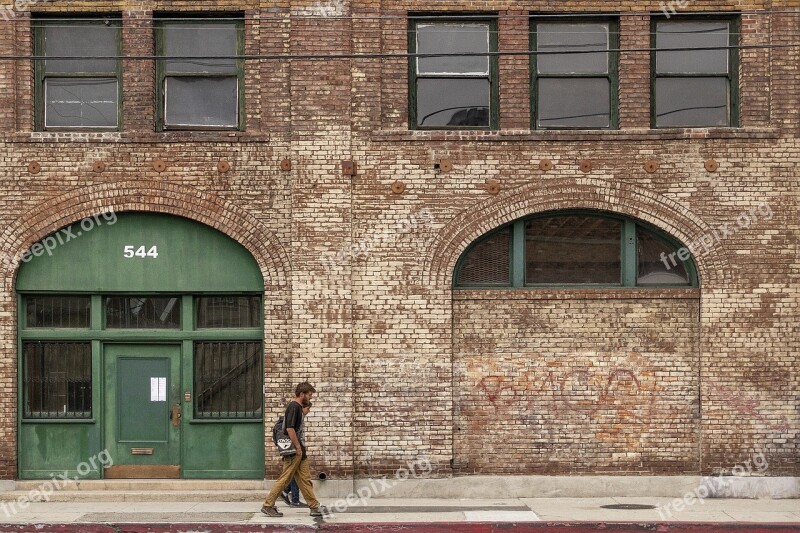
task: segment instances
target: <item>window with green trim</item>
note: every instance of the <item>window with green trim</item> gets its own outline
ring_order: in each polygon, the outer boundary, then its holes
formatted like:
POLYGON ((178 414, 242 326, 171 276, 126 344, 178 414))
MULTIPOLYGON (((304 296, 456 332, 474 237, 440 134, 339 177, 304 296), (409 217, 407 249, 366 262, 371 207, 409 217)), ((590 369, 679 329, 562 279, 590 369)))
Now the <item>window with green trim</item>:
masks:
POLYGON ((410 123, 412 129, 496 129, 498 124, 498 58, 489 54, 497 51, 497 39, 496 22, 492 20, 458 19, 415 19, 410 21, 409 52, 423 56, 410 58, 410 123))
POLYGON ((34 24, 34 52, 36 56, 45 58, 35 61, 35 121, 37 130, 66 130, 81 129, 114 130, 119 128, 120 120, 121 81, 121 62, 118 58, 121 54, 120 22, 118 18, 107 18, 103 20, 71 18, 35 19, 34 24))
POLYGON ((593 129, 616 128, 618 103, 617 74, 618 22, 611 19, 572 19, 556 20, 549 18, 545 20, 532 20, 531 25, 531 60, 532 117, 534 129, 593 129))
POLYGON ((239 419, 258 418, 262 416, 263 393, 261 385, 262 381, 262 342, 198 342, 194 344, 195 418, 232 418, 239 419))
POLYGON ((22 343, 23 375, 23 406, 25 418, 88 419, 92 418, 92 359, 91 342, 53 342, 29 341, 22 343))
POLYGON ((563 212, 521 219, 491 232, 470 245, 459 260, 453 281, 457 288, 503 288, 576 286, 617 287, 689 287, 697 285, 696 269, 689 250, 667 235, 641 222, 607 213, 563 212))
POLYGON ((156 40, 158 55, 165 57, 157 62, 159 125, 161 129, 235 129, 243 127, 244 105, 243 50, 243 21, 239 18, 180 21, 165 18, 157 21, 156 40))
POLYGON ((653 20, 653 112, 652 122, 654 127, 692 127, 737 126, 738 77, 737 22, 731 19, 680 19, 653 20))

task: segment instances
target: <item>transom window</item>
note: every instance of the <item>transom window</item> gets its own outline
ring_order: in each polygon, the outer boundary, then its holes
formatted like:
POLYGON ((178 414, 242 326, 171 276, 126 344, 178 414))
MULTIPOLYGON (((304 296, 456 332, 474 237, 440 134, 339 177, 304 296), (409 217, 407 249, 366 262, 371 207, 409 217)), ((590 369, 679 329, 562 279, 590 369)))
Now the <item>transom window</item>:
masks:
POLYGON ((498 93, 497 58, 488 54, 497 50, 496 22, 492 20, 481 21, 469 20, 437 20, 412 20, 411 25, 410 50, 411 54, 442 54, 436 56, 412 58, 410 62, 410 120, 412 128, 452 129, 457 128, 488 129, 497 127, 497 109, 498 93))
POLYGON ((734 20, 699 20, 655 20, 654 25, 654 78, 653 91, 654 111, 653 122, 655 127, 696 127, 735 126, 737 122, 736 106, 738 86, 737 59, 738 53, 735 47, 738 41, 735 30, 736 24, 734 20))
POLYGON ((610 51, 617 48, 618 34, 616 21, 600 19, 588 21, 555 21, 531 21, 531 47, 536 53, 531 55, 532 92, 534 128, 543 129, 548 128, 561 129, 576 128, 591 129, 616 127, 617 101, 617 53, 610 51))
POLYGON ((636 221, 604 213, 561 213, 522 219, 498 229, 477 240, 464 252, 456 268, 455 286, 463 288, 496 288, 564 286, 634 287, 655 286, 697 286, 696 270, 688 250, 671 238, 654 229, 636 221))
POLYGON ((36 126, 38 130, 77 129, 90 129, 113 130, 119 128, 119 115, 121 63, 116 57, 121 55, 120 26, 119 19, 110 18, 103 20, 59 19, 39 19, 35 21, 35 55, 46 58, 35 62, 35 90, 36 126), (61 59, 64 57, 75 57, 80 59, 61 59))
POLYGON ((167 58, 158 62, 160 126, 164 129, 233 129, 242 127, 243 107, 243 60, 236 58, 243 54, 243 25, 241 19, 221 19, 181 22, 164 19, 158 21, 156 38, 159 54, 167 58))

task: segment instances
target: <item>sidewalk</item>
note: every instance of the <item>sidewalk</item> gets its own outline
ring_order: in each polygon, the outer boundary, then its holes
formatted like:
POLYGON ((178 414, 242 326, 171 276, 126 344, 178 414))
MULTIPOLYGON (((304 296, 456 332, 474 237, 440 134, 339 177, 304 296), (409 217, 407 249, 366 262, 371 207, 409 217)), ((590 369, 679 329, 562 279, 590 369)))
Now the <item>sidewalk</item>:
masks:
MULTIPOLYGON (((286 515, 281 518, 269 518, 260 513, 260 501, 219 502, 207 501, 34 502, 21 509, 12 509, 9 502, 0 502, 0 533, 20 531, 101 533, 110 532, 193 532, 310 531, 319 530, 342 531, 452 531, 475 533, 495 531, 575 531, 603 529, 614 531, 764 531, 777 532, 800 531, 800 500, 761 500, 715 499, 698 500, 680 511, 663 507, 675 502, 672 498, 610 498, 593 498, 443 499, 413 499, 373 498, 363 504, 349 506, 321 520, 313 520, 306 509, 290 508, 279 502, 277 507, 286 515), (625 506, 655 505, 657 509, 603 508, 621 504, 625 506)), ((333 508, 336 501, 322 501, 333 508)))

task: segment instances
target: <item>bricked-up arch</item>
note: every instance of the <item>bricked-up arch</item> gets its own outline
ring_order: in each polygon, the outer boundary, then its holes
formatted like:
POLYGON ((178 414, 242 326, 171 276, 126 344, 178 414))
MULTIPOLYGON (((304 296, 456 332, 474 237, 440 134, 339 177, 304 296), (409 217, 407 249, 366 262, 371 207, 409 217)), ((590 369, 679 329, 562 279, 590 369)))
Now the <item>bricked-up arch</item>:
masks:
MULTIPOLYGON (((487 200, 461 212, 440 230, 427 249, 422 282, 431 287, 451 287, 456 263, 468 246, 483 235, 502 225, 533 214, 568 209, 600 210, 627 216, 649 223, 679 241, 688 245, 698 242, 700 238, 714 235, 714 229, 679 203, 663 195, 632 184, 595 178, 566 178, 536 183, 506 191, 497 197, 487 200)), ((715 239, 708 252, 694 255, 701 286, 718 286, 720 281, 730 270, 723 243, 715 239)))

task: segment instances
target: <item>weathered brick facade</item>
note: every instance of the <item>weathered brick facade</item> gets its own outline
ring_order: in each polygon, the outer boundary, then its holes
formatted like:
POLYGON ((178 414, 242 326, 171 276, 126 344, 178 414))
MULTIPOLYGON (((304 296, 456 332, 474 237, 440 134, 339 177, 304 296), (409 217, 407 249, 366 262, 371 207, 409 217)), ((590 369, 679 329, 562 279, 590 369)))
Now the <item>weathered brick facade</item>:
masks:
MULTIPOLYGON (((154 66, 151 60, 125 59, 120 133, 55 133, 34 131, 31 61, 0 60, 0 244, 11 257, 53 231, 104 208, 172 213, 216 227, 248 248, 261 266, 265 277, 265 389, 268 420, 280 409, 293 383, 308 378, 320 390, 309 429, 313 467, 338 477, 390 472, 419 455, 431 456, 437 476, 472 473, 663 474, 727 472, 760 449, 769 461, 768 475, 799 475, 800 437, 800 310, 800 194, 795 167, 800 159, 800 84, 798 78, 800 19, 795 3, 691 1, 686 11, 742 11, 740 57, 740 128, 650 130, 650 53, 650 13, 660 13, 658 2, 536 1, 292 1, 136 2, 103 0, 32 3, 33 13, 121 13, 124 56, 147 56, 153 53, 152 17, 156 13, 243 12, 246 54, 272 57, 247 61, 245 72, 246 132, 155 132, 154 66), (498 14, 500 51, 527 51, 530 13, 620 13, 620 48, 619 71, 619 131, 530 131, 530 82, 526 55, 500 58, 500 130, 495 132, 413 131, 408 130, 408 64, 406 58, 288 59, 279 55, 407 53, 408 13, 476 12, 498 14), (452 274, 459 256, 472 241, 498 226, 524 216, 559 209, 598 209, 640 219, 689 244, 729 223, 736 230, 696 257, 700 280, 698 289, 453 291, 452 274), (737 217, 766 203, 774 215, 739 227, 737 217), (356 161, 356 176, 343 174, 341 160, 356 161), (444 158, 454 161, 451 173, 433 169, 444 158), (485 184, 491 179, 500 183, 500 194, 492 195, 485 184), (553 170, 539 170, 542 158, 554 161, 553 170), (659 162, 655 173, 643 170, 647 160, 659 162), (156 158, 168 163, 163 173, 153 169, 156 158), (711 158, 720 164, 713 173, 703 166, 711 158), (229 173, 217 170, 220 160, 232 163, 229 173), (391 192, 394 181, 405 183, 401 194, 391 192), (581 160, 592 162, 589 173, 578 169, 581 160), (92 171, 94 161, 106 162, 103 172, 92 171), (284 158, 293 161, 289 172, 279 168, 284 158), (37 174, 27 169, 34 160, 42 166, 37 174)), ((16 478, 18 362, 15 268, 4 263, 0 283, 0 479, 16 478)), ((1 55, 31 55, 31 13, 0 23, 1 55)), ((267 476, 277 471, 270 444, 265 462, 267 476)))

